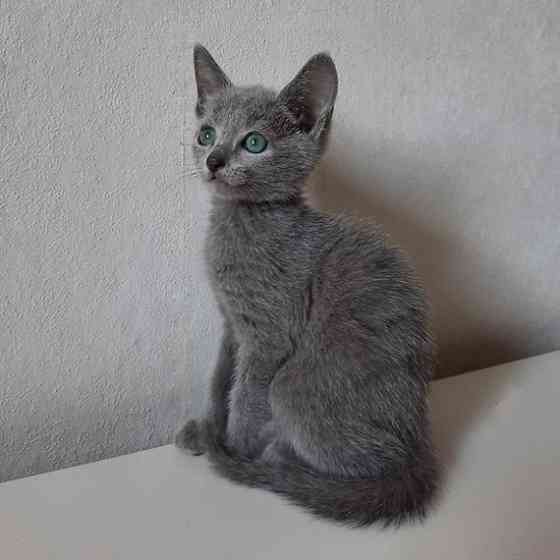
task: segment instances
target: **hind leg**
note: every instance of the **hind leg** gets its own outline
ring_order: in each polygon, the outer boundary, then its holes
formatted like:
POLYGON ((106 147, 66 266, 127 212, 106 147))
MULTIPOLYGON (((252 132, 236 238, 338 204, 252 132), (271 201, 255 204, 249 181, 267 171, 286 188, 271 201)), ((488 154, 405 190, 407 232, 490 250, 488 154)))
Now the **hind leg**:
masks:
POLYGON ((274 422, 278 425, 279 436, 303 463, 321 473, 347 477, 370 477, 379 475, 385 461, 398 459, 402 449, 402 442, 391 432, 390 427, 383 429, 383 415, 377 407, 373 393, 368 396, 369 386, 359 378, 355 367, 344 368, 341 360, 333 360, 333 356, 319 357, 315 355, 307 355, 302 351, 292 359, 278 372, 270 387, 270 401, 274 422))
POLYGON ((285 459, 285 452, 286 444, 293 450, 292 455, 311 467, 315 470, 323 471, 321 462, 314 451, 320 444, 316 441, 313 426, 322 420, 318 416, 322 413, 306 398, 307 388, 299 369, 300 365, 297 360, 291 360, 279 373, 271 385, 269 398, 274 421, 277 426, 277 436, 267 447, 263 453, 263 460, 268 463, 277 463, 285 459))

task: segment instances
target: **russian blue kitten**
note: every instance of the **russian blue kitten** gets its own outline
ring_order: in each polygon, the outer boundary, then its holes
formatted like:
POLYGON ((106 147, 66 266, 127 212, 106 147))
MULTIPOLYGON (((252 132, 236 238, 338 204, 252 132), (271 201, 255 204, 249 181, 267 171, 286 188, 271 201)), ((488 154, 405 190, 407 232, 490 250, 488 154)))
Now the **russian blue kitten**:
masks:
POLYGON ((205 48, 196 45, 194 52, 199 127, 193 146, 195 165, 214 196, 206 249, 209 274, 224 321, 223 338, 211 387, 211 406, 206 420, 189 422, 177 435, 177 444, 197 454, 207 451, 217 472, 236 482, 273 491, 320 516, 355 525, 377 522, 393 524, 424 515, 436 488, 437 468, 432 449, 426 399, 433 366, 434 345, 429 331, 427 302, 410 265, 398 249, 390 245, 378 228, 323 214, 307 205, 303 197, 304 184, 325 150, 337 91, 337 72, 328 54, 315 55, 279 94, 262 87, 235 87, 205 48))

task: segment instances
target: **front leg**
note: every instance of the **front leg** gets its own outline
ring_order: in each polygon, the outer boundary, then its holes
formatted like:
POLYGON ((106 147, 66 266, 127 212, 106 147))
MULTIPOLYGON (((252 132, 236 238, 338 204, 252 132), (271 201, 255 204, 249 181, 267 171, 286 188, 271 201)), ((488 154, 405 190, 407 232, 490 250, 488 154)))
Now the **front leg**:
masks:
MULTIPOLYGON (((231 327, 226 320, 218 357, 211 382, 209 410, 207 415, 208 419, 216 428, 217 433, 225 435, 228 420, 229 396, 232 385, 237 349, 237 345, 231 327)), ((188 450, 195 455, 203 454, 206 450, 206 434, 204 430, 204 422, 189 420, 176 435, 175 442, 178 447, 188 450)))
POLYGON ((253 356, 241 357, 237 365, 232 388, 230 394, 230 406, 227 427, 227 444, 238 453, 246 457, 253 458, 260 454, 262 447, 261 434, 264 426, 270 421, 272 417, 269 401, 269 391, 270 383, 277 369, 274 363, 267 360, 253 356))

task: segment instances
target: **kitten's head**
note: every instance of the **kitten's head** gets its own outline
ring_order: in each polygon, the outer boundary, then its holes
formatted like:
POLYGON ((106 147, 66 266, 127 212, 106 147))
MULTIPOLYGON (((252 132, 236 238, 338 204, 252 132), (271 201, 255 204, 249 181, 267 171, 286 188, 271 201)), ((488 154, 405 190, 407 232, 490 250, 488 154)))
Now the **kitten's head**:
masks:
POLYGON ((278 94, 259 86, 249 87, 235 87, 204 47, 197 45, 194 50, 194 65, 198 96, 196 111, 199 123, 193 144, 193 155, 200 174, 218 196, 230 199, 256 202, 289 200, 300 195, 304 182, 318 161, 326 146, 337 90, 337 75, 335 66, 329 55, 323 53, 312 57, 289 84, 278 94))

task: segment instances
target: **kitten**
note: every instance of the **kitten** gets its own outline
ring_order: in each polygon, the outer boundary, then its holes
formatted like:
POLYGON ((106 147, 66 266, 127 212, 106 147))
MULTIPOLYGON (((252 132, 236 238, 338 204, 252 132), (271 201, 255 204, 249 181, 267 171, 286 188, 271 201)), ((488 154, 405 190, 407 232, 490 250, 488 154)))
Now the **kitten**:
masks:
POLYGON ((410 265, 399 250, 388 243, 379 228, 325 215, 307 205, 303 195, 304 184, 326 148, 337 90, 337 71, 328 54, 314 55, 279 94, 262 87, 234 87, 206 49, 197 44, 193 53, 198 96, 196 112, 200 125, 193 147, 194 161, 214 197, 206 249, 209 274, 224 321, 223 339, 212 382, 210 412, 204 421, 189 421, 177 436, 177 444, 196 454, 207 452, 217 471, 235 482, 271 490, 325 518, 362 526, 375 522, 395 524, 424 515, 435 491, 438 471, 432 448, 426 398, 433 367, 434 346, 428 327, 428 306, 410 265))

